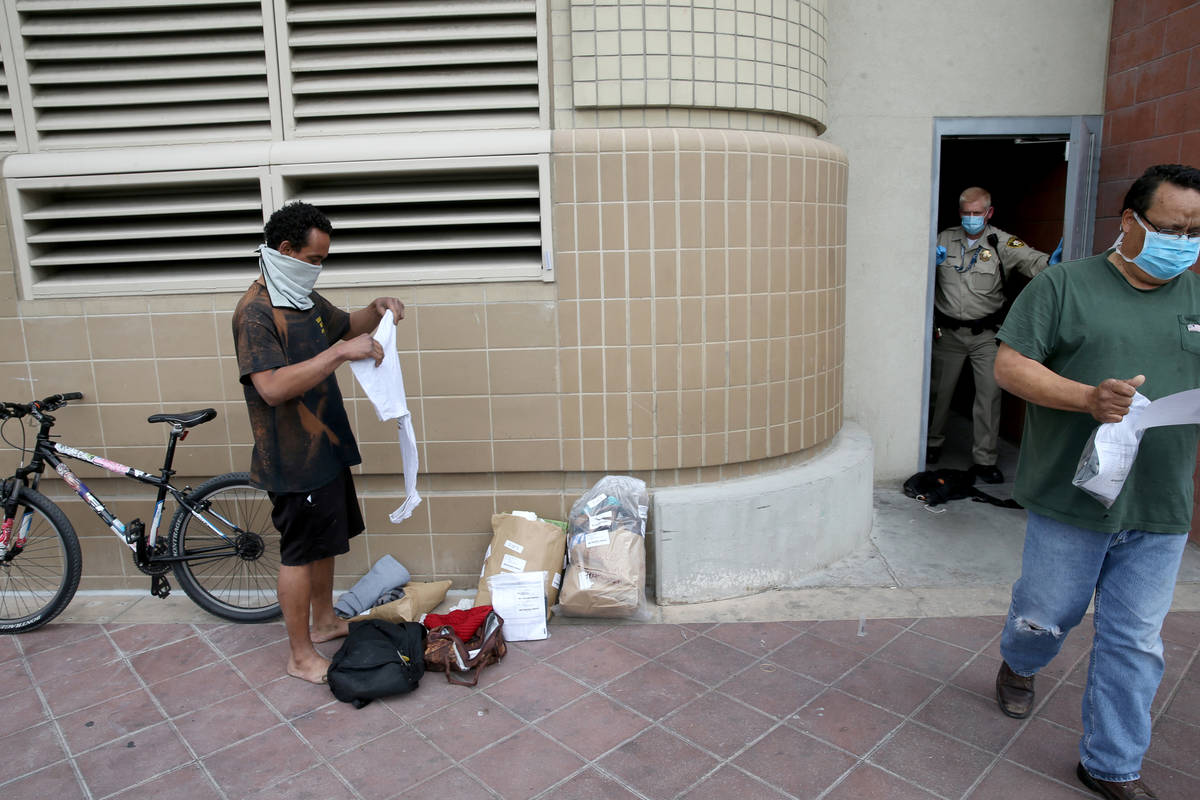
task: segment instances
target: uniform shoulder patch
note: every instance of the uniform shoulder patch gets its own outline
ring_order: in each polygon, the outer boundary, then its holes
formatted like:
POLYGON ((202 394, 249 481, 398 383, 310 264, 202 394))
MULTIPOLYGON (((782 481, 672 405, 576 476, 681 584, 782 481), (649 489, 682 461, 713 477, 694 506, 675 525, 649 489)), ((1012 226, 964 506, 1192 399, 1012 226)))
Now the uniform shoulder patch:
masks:
POLYGON ((1021 240, 1014 236, 1015 237, 1010 237, 1006 245, 1011 248, 1017 248, 1024 247, 1025 243, 1021 240))

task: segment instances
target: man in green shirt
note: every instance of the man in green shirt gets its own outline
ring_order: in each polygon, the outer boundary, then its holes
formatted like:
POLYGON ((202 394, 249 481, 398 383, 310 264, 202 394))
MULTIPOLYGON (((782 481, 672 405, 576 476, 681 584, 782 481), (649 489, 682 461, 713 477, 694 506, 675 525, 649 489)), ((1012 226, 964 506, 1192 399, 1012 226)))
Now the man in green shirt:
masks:
POLYGON ((1151 400, 1200 386, 1200 276, 1189 271, 1200 253, 1200 170, 1177 164, 1148 168, 1124 197, 1119 240, 1109 252, 1042 272, 1020 295, 999 332, 995 374, 999 385, 1029 402, 1013 496, 1029 510, 1021 577, 1014 585, 1010 610, 1001 641, 1002 662, 996 682, 998 704, 1006 715, 1024 719, 1034 710, 1034 674, 1051 661, 1095 594, 1094 640, 1083 702, 1083 731, 1077 775, 1083 784, 1107 798, 1156 798, 1140 779, 1141 762, 1151 736, 1150 707, 1163 673, 1161 626, 1170 605, 1191 519, 1198 432, 1195 424, 1147 429, 1121 493, 1109 509, 1071 483, 1081 453, 1096 424, 1121 421, 1138 391, 1151 400))

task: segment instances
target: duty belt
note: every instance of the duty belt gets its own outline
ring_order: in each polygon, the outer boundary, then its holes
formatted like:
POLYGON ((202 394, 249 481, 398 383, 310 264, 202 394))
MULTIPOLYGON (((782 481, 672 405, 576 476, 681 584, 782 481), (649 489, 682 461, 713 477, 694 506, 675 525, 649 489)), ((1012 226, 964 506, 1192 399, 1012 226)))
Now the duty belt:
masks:
POLYGON ((936 327, 952 330, 963 328, 969 328, 972 334, 977 335, 986 330, 998 331, 1005 318, 1007 309, 1003 307, 980 319, 968 320, 960 320, 949 316, 935 308, 934 313, 934 322, 936 327))

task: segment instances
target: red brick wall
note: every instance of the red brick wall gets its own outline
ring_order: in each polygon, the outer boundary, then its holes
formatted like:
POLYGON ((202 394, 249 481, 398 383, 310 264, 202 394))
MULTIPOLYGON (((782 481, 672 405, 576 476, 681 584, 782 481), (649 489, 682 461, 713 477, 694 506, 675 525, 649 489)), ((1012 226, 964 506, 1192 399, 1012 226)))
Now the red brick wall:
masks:
MULTIPOLYGON (((1094 246, 1098 253, 1110 246, 1118 234, 1121 200, 1133 180, 1148 166, 1159 163, 1184 163, 1200 167, 1200 0, 1115 0, 1111 27, 1094 246)), ((1193 478, 1197 488, 1191 539, 1200 543, 1200 466, 1193 478)))

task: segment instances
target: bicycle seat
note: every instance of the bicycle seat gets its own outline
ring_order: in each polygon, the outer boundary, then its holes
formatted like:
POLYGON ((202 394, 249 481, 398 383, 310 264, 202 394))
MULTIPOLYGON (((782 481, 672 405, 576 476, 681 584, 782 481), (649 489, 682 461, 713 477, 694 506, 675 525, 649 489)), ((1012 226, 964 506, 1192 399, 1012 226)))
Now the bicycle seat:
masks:
POLYGON ((168 413, 151 415, 148 419, 149 423, 163 422, 180 425, 185 428, 189 428, 211 420, 217 416, 217 412, 212 407, 200 410, 177 413, 168 413))

